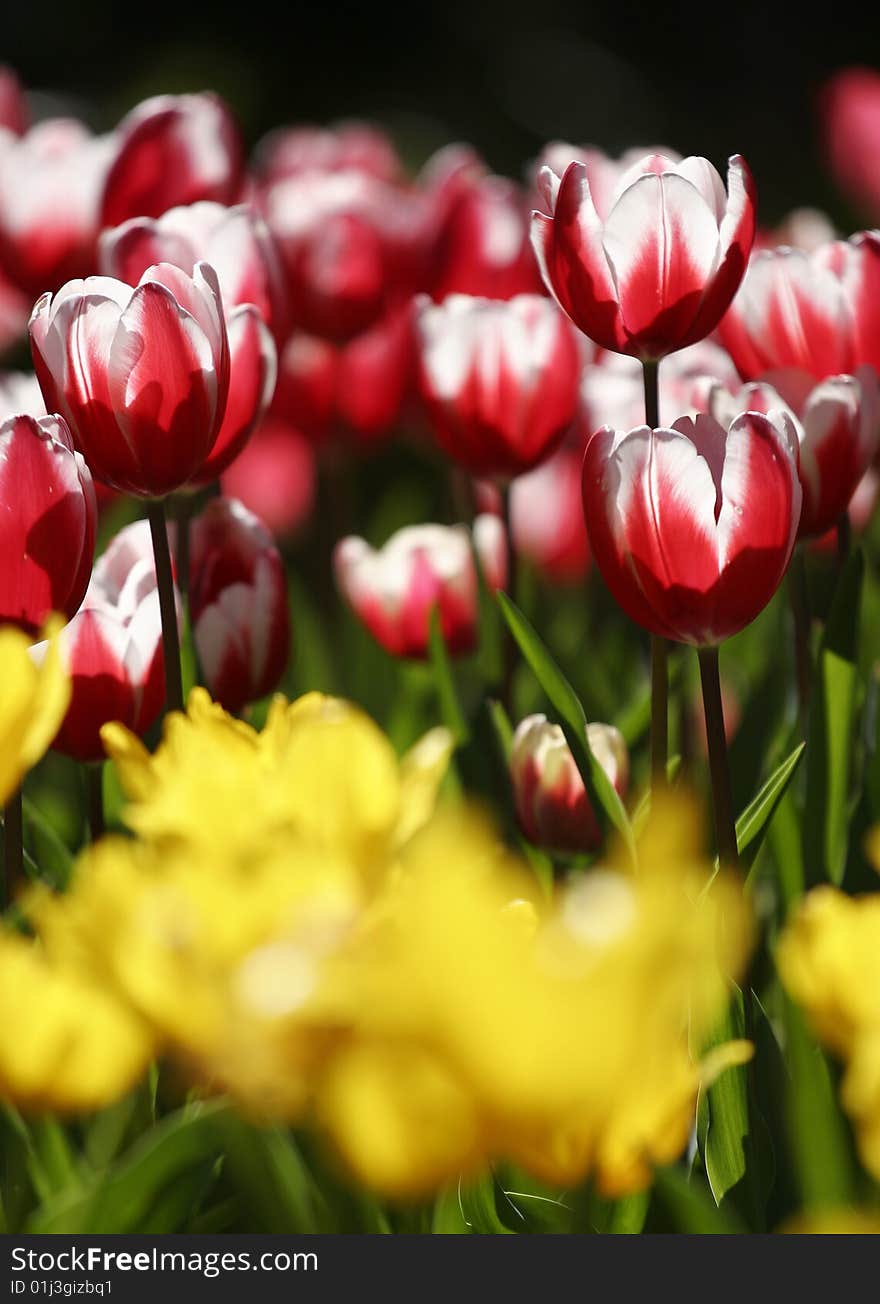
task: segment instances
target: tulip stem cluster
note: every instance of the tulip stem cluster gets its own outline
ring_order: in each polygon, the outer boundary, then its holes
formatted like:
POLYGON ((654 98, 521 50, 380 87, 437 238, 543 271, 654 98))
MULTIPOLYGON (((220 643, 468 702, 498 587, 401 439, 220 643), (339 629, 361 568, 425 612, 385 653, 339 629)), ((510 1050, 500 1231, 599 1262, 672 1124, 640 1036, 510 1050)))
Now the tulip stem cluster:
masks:
POLYGON ((183 710, 183 697, 180 649, 172 564, 167 532, 165 500, 151 500, 148 506, 148 512, 154 555, 161 613, 166 710, 183 710))
POLYGON ((698 650, 705 719, 713 802, 717 852, 721 863, 734 868, 737 862, 737 841, 731 789, 730 771, 725 732, 719 670, 719 653, 717 647, 705 647, 698 650))

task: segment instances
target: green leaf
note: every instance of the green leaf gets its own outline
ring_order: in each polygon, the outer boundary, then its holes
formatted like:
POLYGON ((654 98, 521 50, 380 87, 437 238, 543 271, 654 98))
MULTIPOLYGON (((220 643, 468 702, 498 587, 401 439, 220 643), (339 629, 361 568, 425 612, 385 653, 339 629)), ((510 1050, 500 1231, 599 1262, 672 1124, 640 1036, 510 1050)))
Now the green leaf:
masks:
POLYGON ((804 821, 804 843, 808 881, 814 883, 828 879, 839 885, 843 878, 848 846, 852 744, 856 723, 858 678, 857 663, 859 614, 864 565, 861 549, 851 554, 837 586, 818 657, 809 716, 806 803, 804 821))
POLYGON ((245 1204, 254 1219, 255 1229, 276 1234, 301 1233, 336 1230, 327 1226, 328 1212, 325 1200, 292 1135, 282 1127, 258 1128, 227 1112, 217 1120, 229 1171, 245 1196, 245 1204))
POLYGON ((22 801, 24 846, 38 867, 40 877, 54 888, 61 890, 67 886, 71 875, 74 857, 71 851, 37 806, 24 795, 22 801))
POLYGON ((47 1202, 30 1219, 27 1228, 28 1233, 78 1234, 88 1232, 123 1234, 142 1230, 171 1190, 195 1168, 203 1172, 206 1161, 217 1158, 218 1144, 215 1120, 225 1107, 220 1101, 212 1104, 190 1105, 170 1115, 140 1138, 114 1165, 83 1180, 77 1188, 47 1202))
POLYGON ((743 858, 746 850, 751 848, 750 854, 743 863, 753 863, 762 843, 762 835, 772 818, 797 769, 806 744, 801 742, 769 777, 752 800, 736 820, 737 847, 739 856, 743 858))
POLYGON ((798 1177, 804 1208, 811 1209, 846 1207, 854 1202, 853 1164, 845 1120, 840 1112, 826 1059, 810 1035, 800 1010, 786 998, 784 1002, 786 1041, 786 1062, 789 1070, 787 1115, 789 1127, 789 1140, 798 1177))
POLYGON ((432 609, 430 619, 429 645, 430 657, 442 720, 452 733, 457 745, 461 746, 467 743, 469 736, 469 727, 459 702, 452 669, 441 630, 439 608, 435 605, 432 609))
POLYGON ((465 1218, 457 1185, 445 1189, 438 1197, 435 1203, 432 1217, 431 1230, 432 1234, 471 1234, 473 1228, 467 1224, 465 1218))
POLYGON ((587 737, 587 720, 579 699, 538 635, 527 619, 506 594, 499 592, 498 598, 509 627, 520 649, 555 711, 582 778, 598 821, 602 824, 611 823, 622 836, 633 859, 636 855, 633 831, 625 809, 613 785, 590 749, 587 737))
POLYGON ((506 765, 509 761, 512 747, 513 735, 513 729, 506 711, 501 702, 496 699, 489 699, 488 708, 490 717, 498 744, 501 757, 506 765))
POLYGON ((642 1232, 649 1209, 651 1197, 651 1191, 647 1190, 618 1200, 614 1202, 607 1231, 612 1234, 638 1234, 642 1232))
POLYGON ((691 1234, 742 1234, 746 1230, 731 1207, 718 1208, 707 1193, 701 1190, 697 1184, 690 1182, 684 1170, 679 1167, 668 1167, 657 1171, 655 1178, 654 1190, 658 1200, 679 1232, 691 1234))
MULTIPOLYGON (((746 1217, 751 1230, 764 1230, 766 1207, 772 1176, 763 1160, 770 1136, 760 1126, 756 1108, 751 1098, 749 1084, 750 1065, 735 1065, 725 1069, 707 1091, 708 1115, 704 1146, 706 1172, 713 1197, 720 1208, 732 1204, 746 1217)), ((706 1049, 733 1040, 745 1039, 747 1035, 743 992, 734 985, 728 1008, 706 1049)))
POLYGON ((496 1190, 494 1178, 490 1172, 480 1178, 467 1184, 462 1184, 458 1190, 462 1216, 470 1231, 475 1234, 513 1234, 510 1228, 504 1223, 499 1215, 496 1200, 496 1190))

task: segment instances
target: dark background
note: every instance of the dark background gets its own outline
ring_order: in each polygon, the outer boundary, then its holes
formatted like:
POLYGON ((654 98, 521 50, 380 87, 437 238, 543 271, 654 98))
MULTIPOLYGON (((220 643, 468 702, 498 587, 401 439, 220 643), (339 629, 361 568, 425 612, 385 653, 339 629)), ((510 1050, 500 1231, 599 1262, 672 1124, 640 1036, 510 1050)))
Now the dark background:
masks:
POLYGON ((457 0, 392 8, 330 0, 286 6, 281 26, 275 9, 249 0, 167 4, 80 0, 77 4, 18 2, 4 10, 0 57, 17 68, 28 86, 74 96, 74 107, 98 127, 108 127, 137 100, 151 93, 214 88, 232 102, 251 144, 275 124, 354 116, 375 117, 393 130, 413 165, 449 139, 470 139, 496 169, 516 175, 546 140, 556 137, 618 151, 629 145, 666 144, 720 163, 734 150, 746 155, 758 180, 762 221, 774 222, 796 203, 826 207, 845 228, 858 221, 836 195, 823 167, 818 140, 816 99, 822 83, 835 68, 852 62, 880 67, 880 27, 871 7, 827 6, 819 23, 806 6, 784 10, 755 4, 588 3, 583 0, 457 0))

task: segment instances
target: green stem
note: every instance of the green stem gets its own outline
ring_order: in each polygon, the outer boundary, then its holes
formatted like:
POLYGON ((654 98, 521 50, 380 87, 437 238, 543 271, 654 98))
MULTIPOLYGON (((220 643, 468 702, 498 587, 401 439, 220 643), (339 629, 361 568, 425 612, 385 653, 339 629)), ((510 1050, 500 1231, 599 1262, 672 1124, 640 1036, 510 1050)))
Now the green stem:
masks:
MULTIPOLYGON (((514 602, 518 602, 518 561, 513 542, 511 511, 511 491, 509 482, 501 485, 502 513, 505 535, 507 577, 506 582, 506 591, 514 602)), ((504 638, 504 665, 501 689, 501 702, 511 719, 515 719, 513 707, 513 688, 518 655, 518 649, 511 630, 505 623, 504 638)))
MULTIPOLYGON (((653 784, 661 786, 666 784, 668 755, 668 642, 655 634, 651 636, 651 770, 653 784)), ((659 363, 655 361, 643 361, 645 424, 653 430, 659 426, 659 363)))
POLYGON ((730 778, 729 762, 724 724, 719 668, 718 647, 706 647, 698 650, 708 746, 717 849, 720 863, 735 867, 738 857, 730 778))
POLYGON ((22 793, 20 787, 8 800, 4 809, 4 905, 8 906, 12 902, 19 887, 24 882, 22 793))
POLYGON ((148 503, 148 511, 155 561, 161 615, 167 710, 183 710, 183 697, 180 649, 172 567, 167 531, 164 500, 153 500, 148 503))
POLYGON ((89 834, 91 842, 96 842, 105 833, 105 826, 103 796, 103 762, 98 762, 94 764, 87 764, 85 768, 85 775, 89 834))
POLYGON ((805 557, 803 546, 797 545, 793 554, 788 577, 789 598, 793 619, 796 675, 798 702, 801 713, 805 712, 809 702, 811 677, 810 625, 811 621, 805 557))

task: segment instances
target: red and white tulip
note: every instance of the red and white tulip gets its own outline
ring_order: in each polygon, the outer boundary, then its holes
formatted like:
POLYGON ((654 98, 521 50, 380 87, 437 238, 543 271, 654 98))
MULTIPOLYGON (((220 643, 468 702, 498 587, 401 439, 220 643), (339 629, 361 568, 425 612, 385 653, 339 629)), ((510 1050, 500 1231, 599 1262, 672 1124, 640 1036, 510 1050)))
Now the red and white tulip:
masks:
POLYGON ((191 277, 168 263, 147 269, 136 288, 105 276, 69 282, 54 296, 45 293, 35 306, 29 326, 34 364, 48 410, 62 413, 94 476, 114 488, 145 497, 161 497, 187 483, 202 469, 213 448, 224 417, 229 383, 229 345, 217 277, 208 264, 198 263, 191 277))
POLYGON ((346 121, 327 128, 313 126, 283 127, 273 131, 257 145, 255 167, 259 184, 264 186, 289 177, 311 172, 329 173, 350 171, 361 172, 382 181, 397 183, 403 179, 403 164, 392 141, 381 129, 370 123, 355 121, 346 121))
POLYGON ((119 721, 140 736, 157 720, 165 699, 165 687, 160 609, 149 524, 139 520, 120 531, 95 566, 83 605, 61 634, 62 648, 71 678, 72 696, 63 724, 53 744, 54 748, 82 762, 98 762, 105 757, 99 729, 109 721, 119 721))
POLYGON ((90 275, 96 268, 96 244, 100 227, 101 196, 114 145, 112 137, 94 137, 83 124, 73 119, 60 118, 43 121, 21 136, 0 128, 0 264, 12 284, 32 298, 48 289, 53 291, 70 278, 90 275))
POLYGON ((786 247, 755 254, 741 288, 720 326, 720 337, 744 380, 760 379, 768 372, 791 368, 807 372, 817 381, 836 375, 852 374, 864 363, 880 368, 880 233, 870 231, 856 234, 849 241, 831 241, 810 253, 786 247))
POLYGON ((584 513, 593 556, 608 587, 626 614, 653 634, 696 646, 715 646, 748 625, 772 598, 788 566, 801 516, 802 494, 798 476, 798 439, 788 412, 783 409, 764 414, 742 412, 726 428, 709 415, 678 419, 670 429, 639 428, 620 432, 604 426, 588 440, 583 467, 584 513))
POLYGON ((864 67, 850 67, 839 70, 824 87, 821 99, 824 145, 832 173, 843 190, 865 213, 872 221, 880 220, 880 173, 877 168, 880 157, 880 75, 875 69, 864 67))
POLYGON ((91 572, 95 542, 97 510, 91 475, 82 457, 75 450, 68 427, 59 416, 10 415, 0 423, 0 536, 0 623, 13 623, 28 632, 36 632, 52 612, 62 612, 70 618, 83 601, 91 572))
POLYGON ((477 643, 479 604, 479 581, 471 547, 475 546, 488 587, 501 589, 506 581, 506 549, 503 523, 493 515, 481 515, 473 524, 473 543, 468 527, 428 524, 406 527, 394 533, 381 549, 374 550, 364 539, 352 536, 339 541, 334 552, 334 571, 342 597, 379 644, 393 656, 425 659, 429 654, 431 612, 437 607, 442 636, 450 654, 461 655, 473 651, 477 643))
POLYGON ((784 408, 788 413, 799 440, 799 474, 804 497, 798 536, 818 537, 834 526, 844 512, 880 447, 880 388, 876 372, 866 365, 854 376, 833 376, 816 385, 806 373, 789 372, 776 376, 775 385, 765 382, 752 383, 732 394, 720 385, 713 389, 708 410, 723 424, 728 424, 737 413, 745 411, 766 413, 784 408))
POLYGON ((313 509, 316 491, 315 455, 310 443, 301 433, 280 417, 270 412, 260 423, 239 455, 223 473, 220 482, 223 496, 238 500, 264 523, 277 539, 291 537, 305 524, 313 509))
POLYGON ((194 640, 205 683, 214 698, 233 712, 273 691, 286 668, 291 640, 286 577, 280 555, 264 523, 238 501, 215 497, 192 522, 190 541, 190 604, 194 640))
POLYGON ((729 160, 727 193, 718 173, 706 159, 693 157, 678 161, 652 154, 635 163, 619 180, 611 196, 593 194, 587 165, 572 161, 562 176, 545 166, 539 176, 540 210, 532 214, 532 239, 545 284, 565 312, 588 337, 604 348, 653 361, 706 337, 715 329, 740 285, 752 246, 755 228, 755 196, 751 175, 741 156, 729 160))
MULTIPOLYGON (((517 821, 525 837, 535 845, 553 851, 583 853, 599 849, 601 832, 583 782, 561 727, 548 721, 543 714, 533 714, 523 719, 514 732, 510 757, 510 770, 517 821)), ((621 798, 625 797, 629 778, 629 756, 623 736, 615 726, 591 722, 586 729, 589 746, 621 798)))
POLYGON ((118 126, 115 156, 106 179, 101 207, 101 227, 115 227, 134 217, 157 218, 171 208, 207 200, 233 205, 240 197, 244 173, 244 155, 240 132, 229 107, 213 93, 177 95, 161 95, 145 100, 130 111, 118 126))
POLYGON ((504 302, 453 294, 439 306, 423 300, 417 315, 421 397, 433 432, 444 451, 475 475, 511 477, 530 469, 553 451, 574 422, 578 406, 582 357, 577 338, 568 323, 546 297, 522 294, 504 302))

